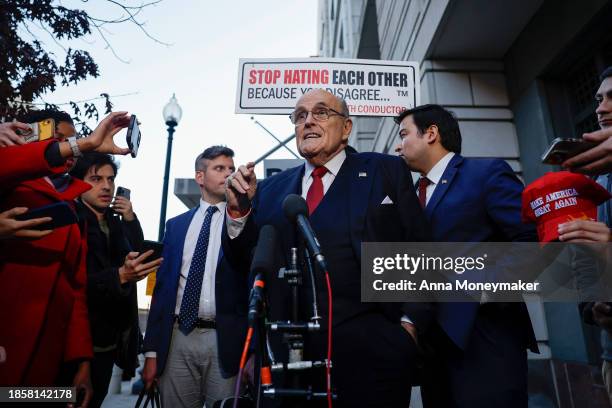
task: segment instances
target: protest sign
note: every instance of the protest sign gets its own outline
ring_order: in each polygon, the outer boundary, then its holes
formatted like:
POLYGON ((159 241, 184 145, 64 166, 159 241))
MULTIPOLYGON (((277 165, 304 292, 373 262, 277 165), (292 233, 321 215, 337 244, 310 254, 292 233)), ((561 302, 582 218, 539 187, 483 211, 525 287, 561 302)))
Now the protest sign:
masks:
POLYGON ((350 59, 310 58, 306 59, 240 59, 238 77, 235 113, 264 114, 288 114, 292 112, 298 99, 305 93, 316 88, 322 88, 345 100, 351 116, 396 116, 405 109, 410 109, 419 104, 419 72, 417 62, 350 59))

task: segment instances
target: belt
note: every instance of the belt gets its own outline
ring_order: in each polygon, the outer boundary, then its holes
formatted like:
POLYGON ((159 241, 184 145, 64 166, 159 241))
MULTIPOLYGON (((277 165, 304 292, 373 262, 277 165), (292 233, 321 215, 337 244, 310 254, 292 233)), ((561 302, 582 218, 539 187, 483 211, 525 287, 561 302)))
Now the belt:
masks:
MULTIPOLYGON (((198 318, 196 321, 195 327, 200 328, 212 329, 216 329, 216 321, 214 320, 198 318)), ((180 323, 179 317, 178 315, 174 315, 174 320, 180 323)))

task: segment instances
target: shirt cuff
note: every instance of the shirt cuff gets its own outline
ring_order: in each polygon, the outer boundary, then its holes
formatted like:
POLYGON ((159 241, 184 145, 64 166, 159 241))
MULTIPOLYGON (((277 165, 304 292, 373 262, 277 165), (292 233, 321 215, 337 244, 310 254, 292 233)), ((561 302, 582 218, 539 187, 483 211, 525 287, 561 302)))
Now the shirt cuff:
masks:
POLYGON ((148 351, 150 352, 145 352, 144 355, 145 358, 156 358, 156 352, 154 351, 148 351))
POLYGON ((401 322, 404 323, 408 323, 414 325, 413 321, 412 320, 407 317, 409 316, 403 315, 401 318, 401 322))
POLYGON ((230 239, 234 239, 238 237, 244 228, 252 209, 249 209, 248 213, 242 217, 238 218, 232 218, 226 209, 226 225, 228 234, 230 239))
POLYGON ((60 153, 59 143, 55 142, 51 142, 47 147, 44 154, 46 160, 50 167, 56 167, 64 165, 65 161, 62 157, 60 153))

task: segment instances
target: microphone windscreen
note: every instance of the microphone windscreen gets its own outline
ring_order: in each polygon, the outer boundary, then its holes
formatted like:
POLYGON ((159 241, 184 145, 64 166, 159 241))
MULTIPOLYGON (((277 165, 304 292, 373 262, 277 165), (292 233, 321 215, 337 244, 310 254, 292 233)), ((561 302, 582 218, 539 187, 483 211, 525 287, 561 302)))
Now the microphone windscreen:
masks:
POLYGON ((300 196, 296 194, 290 194, 283 200, 283 210, 287 218, 294 223, 298 215, 302 215, 308 218, 308 207, 306 201, 300 196))
POLYGON ((259 273, 263 274, 264 276, 268 273, 273 273, 276 266, 277 231, 272 225, 264 225, 260 230, 258 240, 253 257, 251 267, 251 271, 256 274, 259 273))

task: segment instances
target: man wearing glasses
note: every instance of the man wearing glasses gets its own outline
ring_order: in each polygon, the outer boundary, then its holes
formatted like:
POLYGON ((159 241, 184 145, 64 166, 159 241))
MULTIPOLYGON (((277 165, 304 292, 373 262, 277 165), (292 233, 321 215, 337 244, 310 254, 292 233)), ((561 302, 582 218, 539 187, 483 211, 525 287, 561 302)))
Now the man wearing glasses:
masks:
MULTIPOLYGON (((376 153, 357 153, 347 145, 352 126, 346 102, 321 89, 308 92, 301 97, 290 117, 295 129, 298 150, 306 160, 305 164, 282 172, 257 184, 252 163, 240 167, 227 181, 227 229, 228 239, 224 240, 224 250, 231 261, 237 263, 245 259, 238 254, 250 253, 256 242, 258 229, 267 224, 274 225, 280 235, 280 243, 285 260, 289 260, 290 248, 298 246, 298 235, 284 215, 281 207, 285 196, 298 193, 307 201, 312 226, 327 260, 333 296, 333 356, 332 385, 339 397, 334 405, 340 407, 408 406, 417 353, 416 332, 428 325, 429 313, 425 305, 361 303, 360 298, 361 241, 426 241, 430 237, 408 170, 400 158, 376 153), (407 315, 414 324, 401 322, 402 315, 407 315)), ((286 307, 290 292, 284 282, 269 275, 267 285, 270 302, 269 312, 272 320, 288 320, 290 308, 286 307)), ((327 332, 323 329, 306 337, 304 358, 308 360, 323 360, 326 354, 327 332)), ((323 319, 320 327, 327 328, 327 296, 324 277, 319 274, 317 292, 323 319)), ((325 392, 323 371, 313 371, 306 384, 313 384, 313 391, 325 392)), ((304 305, 310 304, 311 296, 306 289, 300 295, 304 305)), ((310 311, 306 306, 300 319, 306 320, 310 311)), ((236 268, 247 270, 249 264, 246 260, 236 268)))

